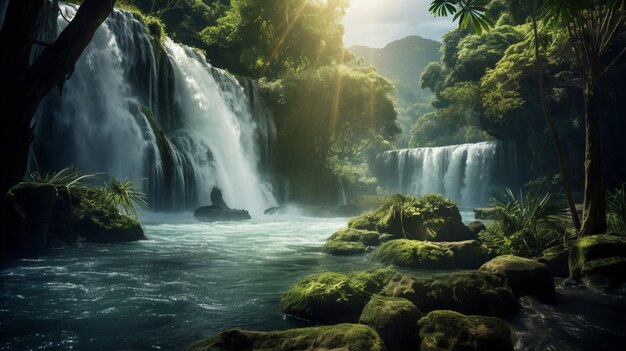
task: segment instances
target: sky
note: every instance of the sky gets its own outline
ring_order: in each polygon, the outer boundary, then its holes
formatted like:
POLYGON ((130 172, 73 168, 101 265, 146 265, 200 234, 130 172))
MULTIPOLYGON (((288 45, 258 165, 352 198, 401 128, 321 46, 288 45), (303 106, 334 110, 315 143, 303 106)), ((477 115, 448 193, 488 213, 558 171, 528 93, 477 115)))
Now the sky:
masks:
POLYGON ((428 11, 431 0, 350 0, 351 6, 347 9, 343 22, 345 29, 344 44, 348 47, 356 45, 362 45, 379 48, 384 46, 390 42, 412 35, 418 35, 423 37, 440 41, 443 34, 456 26, 449 18, 434 18, 428 11))

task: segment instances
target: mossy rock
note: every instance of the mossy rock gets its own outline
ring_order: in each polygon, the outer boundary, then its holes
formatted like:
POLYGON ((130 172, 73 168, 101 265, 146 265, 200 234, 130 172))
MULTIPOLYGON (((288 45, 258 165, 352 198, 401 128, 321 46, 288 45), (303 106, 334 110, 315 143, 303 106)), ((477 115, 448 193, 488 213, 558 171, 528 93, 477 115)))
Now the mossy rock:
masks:
POLYGON ((619 268, 619 260, 612 259, 617 264, 608 264, 609 260, 593 264, 592 261, 599 260, 626 257, 626 240, 624 237, 608 235, 594 235, 587 236, 572 242, 569 255, 569 266, 570 276, 575 279, 594 274, 608 278, 613 286, 623 283, 623 269, 621 275, 619 271, 614 272, 610 267, 619 268))
POLYGON ((146 239, 142 228, 139 222, 127 216, 121 214, 108 211, 93 209, 84 212, 80 216, 71 226, 78 234, 89 242, 104 243, 131 242, 146 239))
POLYGON ((618 287, 626 282, 626 257, 619 257, 615 256, 615 257, 593 260, 586 263, 581 271, 582 275, 592 277, 603 277, 609 279, 608 287, 618 287))
POLYGON ((420 351, 444 351, 448 350, 479 351, 513 351, 510 327, 503 321, 497 318, 481 316, 468 316, 449 310, 432 311, 418 322, 419 334, 421 340, 420 351))
POLYGON ((406 299, 399 297, 388 297, 375 295, 367 304, 363 310, 359 319, 359 323, 367 325, 373 328, 383 340, 389 351, 410 349, 413 350, 418 349, 419 345, 417 322, 422 315, 415 305, 406 299))
POLYGON ((214 336, 200 340, 188 346, 185 350, 190 351, 246 351, 299 350, 334 350, 357 351, 369 350, 374 351, 386 351, 383 342, 376 332, 366 325, 354 324, 339 324, 339 325, 292 329, 284 331, 262 332, 240 330, 236 329, 222 332, 214 336))
POLYGON ((365 271, 348 274, 332 272, 324 272, 307 276, 303 281, 297 283, 284 294, 281 299, 281 308, 285 313, 309 320, 322 323, 345 322, 356 322, 363 308, 367 303, 372 295, 379 293, 395 273, 387 269, 376 269, 378 270, 365 271))
POLYGON ((445 199, 440 195, 431 194, 421 197, 397 195, 392 196, 383 204, 375 210, 367 212, 350 220, 348 224, 351 229, 376 230, 381 233, 392 234, 400 238, 405 238, 419 240, 444 241, 454 241, 472 239, 476 238, 462 222, 460 212, 454 203, 445 199))
POLYGON ((402 239, 387 242, 383 244, 376 254, 375 258, 386 264, 391 264, 402 267, 428 269, 441 269, 466 268, 468 269, 477 268, 487 260, 487 254, 479 243, 474 240, 470 240, 458 242, 430 242, 402 239))
POLYGON ((381 246, 374 257, 383 263, 387 264, 391 264, 402 267, 429 269, 449 269, 453 267, 453 253, 450 249, 441 247, 435 243, 415 240, 400 239, 387 242, 381 246))
POLYGON ((340 256, 349 255, 362 254, 366 252, 367 247, 363 243, 359 242, 348 242, 335 240, 326 242, 322 248, 322 251, 327 254, 340 256))
POLYGON ((515 295, 520 296, 531 295, 536 297, 545 302, 552 302, 555 297, 554 279, 549 269, 546 265, 531 259, 510 255, 503 255, 495 258, 481 266, 480 270, 492 273, 503 278, 512 289, 515 295))
POLYGON ((548 270, 549 269, 553 276, 558 277, 564 278, 569 277, 569 265, 568 267, 569 248, 567 247, 558 245, 547 249, 543 251, 543 256, 538 258, 537 261, 544 264, 548 266, 548 270))
POLYGON ((490 273, 478 271, 466 271, 460 272, 448 273, 416 278, 404 275, 398 275, 391 279, 383 291, 382 295, 389 296, 404 297, 410 301, 421 311, 425 313, 435 310, 453 310, 461 313, 505 317, 512 317, 519 312, 520 307, 510 288, 498 277, 490 273))
POLYGON ((357 229, 349 228, 344 228, 336 232, 328 238, 328 241, 358 242, 362 243, 366 246, 375 246, 379 245, 379 238, 380 234, 376 231, 361 230, 357 229))

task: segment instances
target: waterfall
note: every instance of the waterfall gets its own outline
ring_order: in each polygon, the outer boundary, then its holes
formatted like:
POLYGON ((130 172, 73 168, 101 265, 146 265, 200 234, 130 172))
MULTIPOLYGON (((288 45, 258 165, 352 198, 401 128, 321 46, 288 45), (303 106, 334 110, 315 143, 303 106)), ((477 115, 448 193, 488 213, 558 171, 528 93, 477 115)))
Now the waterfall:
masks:
MULTIPOLYGON (((143 186, 154 210, 187 210, 210 203, 210 193, 213 186, 220 187, 227 203, 234 208, 245 208, 253 214, 262 214, 264 209, 276 205, 270 183, 261 170, 267 170, 271 145, 276 135, 272 118, 259 100, 257 84, 245 80, 241 83, 233 76, 208 64, 201 55, 166 38, 161 44, 151 38, 146 27, 129 12, 114 10, 98 30, 78 61, 71 77, 60 90, 53 89, 42 103, 35 117, 35 135, 34 152, 38 166, 46 170, 54 170, 72 165, 91 172, 106 172, 111 176, 131 179, 143 186)), ((41 21, 42 32, 53 40, 68 23, 51 10, 49 14, 55 21, 41 21)), ((76 5, 60 5, 66 17, 74 17, 76 5)))
POLYGON ((479 143, 427 148, 408 149, 388 151, 378 157, 377 174, 381 183, 388 191, 406 194, 421 195, 428 193, 439 193, 454 200, 462 206, 482 206, 486 204, 493 190, 507 186, 512 187, 517 187, 517 164, 515 148, 513 144, 498 142, 481 142, 479 143))

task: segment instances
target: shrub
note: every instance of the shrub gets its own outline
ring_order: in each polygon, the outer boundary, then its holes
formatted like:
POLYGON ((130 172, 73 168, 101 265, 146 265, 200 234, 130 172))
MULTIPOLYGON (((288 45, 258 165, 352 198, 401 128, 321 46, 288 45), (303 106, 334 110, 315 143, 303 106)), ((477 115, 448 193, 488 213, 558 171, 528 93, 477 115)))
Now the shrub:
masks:
POLYGON ((616 189, 612 192, 607 192, 606 199, 606 208, 607 232, 610 232, 626 234, 626 182, 621 187, 616 189))

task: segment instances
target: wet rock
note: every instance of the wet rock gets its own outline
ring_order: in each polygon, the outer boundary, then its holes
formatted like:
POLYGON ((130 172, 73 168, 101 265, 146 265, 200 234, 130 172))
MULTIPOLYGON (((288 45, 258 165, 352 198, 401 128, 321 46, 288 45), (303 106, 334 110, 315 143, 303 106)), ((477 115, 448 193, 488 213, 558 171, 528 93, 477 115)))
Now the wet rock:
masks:
POLYGON ((262 332, 240 330, 236 329, 222 332, 216 335, 196 342, 184 349, 190 351, 240 351, 263 350, 335 350, 358 351, 364 350, 379 351, 386 351, 383 342, 376 332, 366 325, 354 324, 339 324, 339 325, 292 329, 284 331, 262 332))
POLYGON ((383 340, 389 351, 410 349, 415 351, 419 346, 417 323, 422 314, 411 302, 403 298, 397 297, 387 297, 375 295, 367 304, 363 310, 359 319, 359 323, 367 325, 374 329, 383 340))
POLYGON ((217 187, 213 187, 211 194, 212 205, 201 207, 195 210, 194 215, 195 218, 201 221, 207 222, 226 221, 242 221, 251 219, 248 211, 241 209, 232 209, 228 207, 223 199, 221 190, 217 187))
POLYGON ((425 313, 435 310, 452 310, 462 313, 506 317, 511 317, 519 312, 520 307, 510 288, 505 284, 503 280, 490 273, 478 271, 463 271, 416 278, 404 275, 398 275, 392 278, 383 290, 382 294, 386 296, 404 297, 410 301, 421 311, 425 313))
POLYGON ((474 237, 477 237, 479 233, 486 230, 486 226, 480 221, 473 221, 467 225, 468 228, 474 237))
POLYGON ((512 289, 516 296, 532 295, 544 302, 553 302, 555 297, 554 283, 554 279, 550 271, 546 265, 527 258, 510 255, 503 255, 495 258, 481 266, 480 270, 492 273, 503 278, 512 289))
POLYGON ((543 256, 538 258, 537 261, 544 264, 548 266, 549 269, 553 276, 558 277, 564 278, 569 277, 569 269, 568 262, 569 252, 569 248, 562 246, 554 246, 543 251, 543 256))
POLYGON ((96 209, 87 211, 81 215, 71 227, 82 237, 90 242, 99 243, 112 243, 137 241, 146 239, 142 228, 139 222, 127 216, 117 213, 96 209))
POLYGON ((387 242, 383 244, 375 256, 375 258, 386 264, 391 264, 403 267, 427 269, 477 268, 487 260, 487 254, 478 242, 474 240, 470 240, 458 242, 430 242, 402 239, 387 242))
POLYGON ((421 341, 420 347, 421 351, 443 351, 447 350, 482 351, 513 351, 510 327, 503 321, 497 318, 480 316, 468 316, 452 311, 440 310, 431 312, 418 322, 419 333, 421 341))
POLYGON ((626 258, 626 240, 623 236, 603 235, 593 235, 587 236, 572 242, 569 257, 569 264, 570 276, 575 279, 594 276, 601 276, 609 280, 609 287, 615 287, 621 285, 626 279, 626 270, 622 269, 624 261, 620 258, 626 258))
POLYGON ((326 242, 322 248, 323 252, 331 255, 342 256, 360 254, 366 253, 367 247, 363 243, 359 242, 348 242, 335 240, 326 242))

